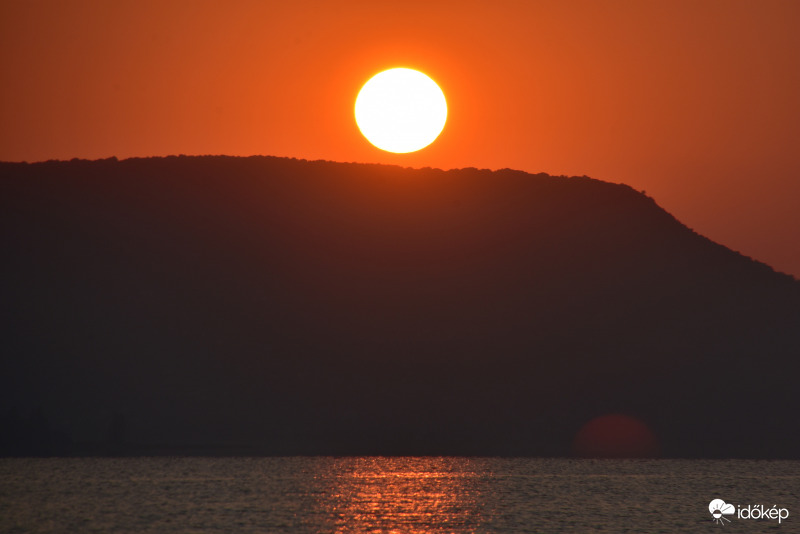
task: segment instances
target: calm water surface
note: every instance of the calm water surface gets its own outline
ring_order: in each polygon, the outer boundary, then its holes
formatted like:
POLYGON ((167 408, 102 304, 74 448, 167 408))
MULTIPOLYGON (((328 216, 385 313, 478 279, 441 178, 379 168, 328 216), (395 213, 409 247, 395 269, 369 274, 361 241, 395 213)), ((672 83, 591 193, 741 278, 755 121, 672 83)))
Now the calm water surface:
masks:
POLYGON ((800 532, 800 462, 663 460, 597 460, 403 457, 399 458, 363 457, 357 458, 293 457, 285 458, 174 458, 0 459, 0 532, 399 532, 408 533, 517 532, 713 532, 775 532, 800 532), (707 507, 713 497, 737 504, 787 507, 791 516, 782 523, 733 518, 723 527, 714 523, 707 507))

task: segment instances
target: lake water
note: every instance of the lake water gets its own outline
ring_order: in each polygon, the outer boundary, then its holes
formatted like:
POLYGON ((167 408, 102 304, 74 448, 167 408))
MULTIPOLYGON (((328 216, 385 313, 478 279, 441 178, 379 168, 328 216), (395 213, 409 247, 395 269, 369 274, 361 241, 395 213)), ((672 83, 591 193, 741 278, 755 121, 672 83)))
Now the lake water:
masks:
POLYGON ((151 458, 0 459, 0 532, 237 532, 354 532, 452 533, 481 532, 800 532, 800 461, 607 460, 405 457, 363 457, 213 458, 151 458), (784 521, 744 519, 731 515, 723 527, 715 524, 707 506, 716 497, 738 506, 761 505, 786 509, 790 515, 784 521))

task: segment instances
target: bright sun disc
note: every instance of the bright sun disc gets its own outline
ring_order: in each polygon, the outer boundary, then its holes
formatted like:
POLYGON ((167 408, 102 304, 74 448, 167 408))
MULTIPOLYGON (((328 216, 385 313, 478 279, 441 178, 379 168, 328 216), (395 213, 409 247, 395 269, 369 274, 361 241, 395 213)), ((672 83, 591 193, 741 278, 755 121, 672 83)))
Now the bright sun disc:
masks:
POLYGON ((427 146, 436 139, 444 127, 447 116, 447 104, 444 94, 437 84, 428 76, 416 70, 405 68, 394 68, 382 72, 371 78, 361 89, 355 102, 355 120, 362 134, 375 146, 383 150, 396 153, 406 153, 419 150, 427 146))

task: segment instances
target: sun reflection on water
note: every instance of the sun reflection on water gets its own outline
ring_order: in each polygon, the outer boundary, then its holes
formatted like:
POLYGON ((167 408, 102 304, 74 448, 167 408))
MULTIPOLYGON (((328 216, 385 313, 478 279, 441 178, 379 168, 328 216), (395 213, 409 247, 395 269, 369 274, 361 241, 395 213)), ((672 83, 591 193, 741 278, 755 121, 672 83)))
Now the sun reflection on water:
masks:
POLYGON ((323 476, 330 484, 322 493, 322 505, 334 520, 335 532, 391 532, 418 533, 468 531, 480 526, 485 513, 478 498, 481 481, 488 475, 485 471, 479 474, 470 468, 470 460, 463 458, 436 458, 430 457, 402 458, 364 457, 337 459, 330 467, 331 471, 323 476))

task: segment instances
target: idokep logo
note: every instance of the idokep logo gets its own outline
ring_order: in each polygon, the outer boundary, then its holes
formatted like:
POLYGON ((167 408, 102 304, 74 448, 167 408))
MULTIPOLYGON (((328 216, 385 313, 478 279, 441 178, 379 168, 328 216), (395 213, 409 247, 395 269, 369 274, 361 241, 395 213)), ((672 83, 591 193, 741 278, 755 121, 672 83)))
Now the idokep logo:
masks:
POLYGON ((709 511, 711 514, 714 522, 723 525, 732 521, 724 516, 733 516, 738 519, 773 520, 777 520, 779 524, 790 516, 787 508, 779 508, 776 504, 771 507, 760 505, 741 505, 735 506, 726 502, 721 499, 714 499, 709 504, 709 511))
POLYGON ((714 522, 724 525, 724 522, 730 522, 730 520, 723 516, 727 515, 731 515, 735 513, 734 505, 725 503, 722 499, 714 499, 709 504, 709 510, 712 515, 714 522))

